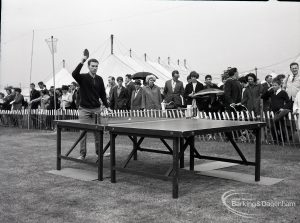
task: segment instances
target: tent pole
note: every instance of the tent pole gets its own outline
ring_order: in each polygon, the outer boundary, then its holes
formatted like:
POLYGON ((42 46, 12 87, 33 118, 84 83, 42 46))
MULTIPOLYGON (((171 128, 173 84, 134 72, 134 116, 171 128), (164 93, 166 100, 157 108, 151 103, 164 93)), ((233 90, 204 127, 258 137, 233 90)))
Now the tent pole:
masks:
POLYGON ((114 36, 112 34, 111 36, 111 53, 113 56, 113 40, 114 36))
POLYGON ((54 116, 56 120, 56 108, 57 110, 56 105, 56 94, 55 89, 56 91, 55 82, 55 74, 54 59, 54 49, 53 40, 53 36, 51 36, 52 52, 52 62, 53 74, 53 78, 54 94, 54 106, 55 114, 54 116))
MULTIPOLYGON (((29 88, 30 90, 30 85, 32 81, 32 68, 33 58, 34 42, 34 29, 33 31, 32 37, 32 41, 31 56, 30 71, 29 84, 29 88)), ((30 111, 28 114, 28 129, 30 129, 30 111)), ((30 97, 30 95, 28 96, 30 97)), ((30 98, 28 99, 30 100, 30 98)), ((29 92, 30 94, 30 91, 29 92)))

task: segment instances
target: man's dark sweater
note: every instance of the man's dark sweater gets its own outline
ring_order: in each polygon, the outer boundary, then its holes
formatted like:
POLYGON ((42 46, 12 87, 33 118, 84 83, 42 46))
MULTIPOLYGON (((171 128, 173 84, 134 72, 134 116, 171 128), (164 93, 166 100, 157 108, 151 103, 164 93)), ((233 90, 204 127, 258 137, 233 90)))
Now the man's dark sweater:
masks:
POLYGON ((242 87, 239 81, 231 78, 227 79, 224 85, 224 90, 225 104, 228 108, 230 104, 235 103, 240 103, 242 98, 242 87))
POLYGON ((88 108, 91 109, 100 107, 99 97, 102 101, 105 106, 108 107, 104 83, 102 77, 95 75, 94 79, 89 73, 80 74, 80 71, 83 65, 84 64, 80 63, 79 64, 72 73, 73 78, 76 80, 80 87, 80 92, 79 90, 80 98, 80 106, 84 108, 88 108))
POLYGON ((276 113, 277 112, 281 109, 290 109, 291 105, 291 101, 289 99, 287 92, 286 92, 283 90, 282 90, 277 94, 275 94, 273 90, 270 90, 268 91, 262 95, 262 98, 266 100, 267 99, 270 97, 271 98, 271 102, 270 106, 271 110, 272 111, 276 113))

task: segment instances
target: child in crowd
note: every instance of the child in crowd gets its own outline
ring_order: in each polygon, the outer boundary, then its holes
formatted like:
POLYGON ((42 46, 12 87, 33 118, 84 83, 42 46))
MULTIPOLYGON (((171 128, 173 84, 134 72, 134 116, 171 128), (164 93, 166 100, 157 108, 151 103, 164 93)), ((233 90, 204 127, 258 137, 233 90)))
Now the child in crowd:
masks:
POLYGON ((271 111, 273 111, 275 115, 274 118, 274 124, 272 124, 271 129, 273 140, 277 142, 277 140, 281 141, 286 139, 286 132, 284 126, 284 117, 290 112, 291 106, 291 102, 286 91, 282 90, 281 85, 282 83, 280 79, 276 78, 275 78, 272 83, 272 87, 270 87, 266 93, 262 95, 262 98, 265 99, 271 98, 271 106, 270 104, 271 111))

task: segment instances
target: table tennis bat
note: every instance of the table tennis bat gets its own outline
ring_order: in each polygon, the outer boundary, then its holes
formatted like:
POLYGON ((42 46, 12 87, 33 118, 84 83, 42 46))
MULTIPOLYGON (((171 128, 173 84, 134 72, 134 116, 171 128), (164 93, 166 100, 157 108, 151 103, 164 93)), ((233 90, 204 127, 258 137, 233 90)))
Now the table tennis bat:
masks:
POLYGON ((87 60, 89 57, 89 53, 88 49, 84 49, 83 54, 86 58, 87 60))

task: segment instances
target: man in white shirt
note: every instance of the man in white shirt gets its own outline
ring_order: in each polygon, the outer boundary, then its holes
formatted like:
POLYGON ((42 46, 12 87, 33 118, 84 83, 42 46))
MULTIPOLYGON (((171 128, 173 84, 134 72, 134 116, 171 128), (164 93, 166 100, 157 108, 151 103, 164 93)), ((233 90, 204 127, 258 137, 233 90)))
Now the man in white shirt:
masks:
POLYGON ((292 73, 292 75, 290 74, 288 74, 287 78, 286 78, 284 83, 283 88, 288 94, 289 98, 293 101, 295 101, 296 94, 300 91, 300 76, 298 72, 299 70, 299 64, 295 62, 294 62, 290 64, 290 69, 292 73))
POLYGON ((115 79, 115 77, 111 76, 109 76, 108 79, 108 83, 106 87, 106 94, 108 103, 109 103, 111 96, 112 92, 112 88, 116 86, 115 79))
POLYGON ((73 100, 72 99, 72 94, 69 93, 68 90, 69 92, 69 87, 65 85, 64 86, 63 84, 62 89, 63 95, 62 93, 60 108, 64 110, 67 109, 71 109, 71 104, 73 100))

